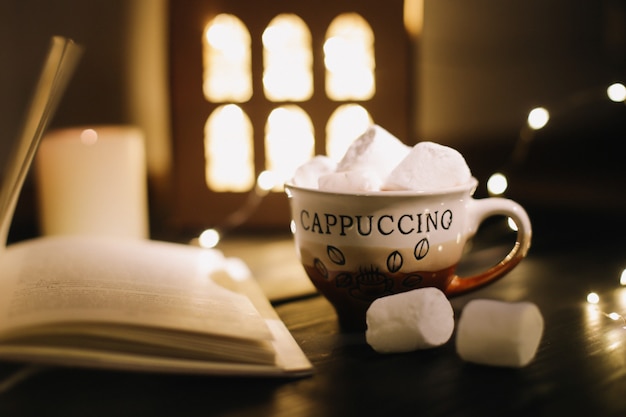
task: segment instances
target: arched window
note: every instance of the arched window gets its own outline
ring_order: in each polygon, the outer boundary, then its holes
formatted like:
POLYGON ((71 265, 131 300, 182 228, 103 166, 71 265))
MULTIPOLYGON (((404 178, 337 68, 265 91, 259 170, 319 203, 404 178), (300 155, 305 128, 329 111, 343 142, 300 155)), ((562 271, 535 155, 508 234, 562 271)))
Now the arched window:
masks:
POLYGON ((309 99, 313 93, 312 57, 311 44, 311 34, 305 22, 295 14, 280 14, 271 21, 264 31, 262 36, 264 65, 263 82, 265 96, 272 101, 304 101, 309 99))
POLYGON ((208 23, 205 29, 203 39, 203 90, 205 98, 211 102, 246 102, 252 97, 251 50, 251 38, 246 26, 236 17, 230 14, 219 14, 208 23))
MULTIPOLYGON (((265 179, 270 178, 280 184, 294 173, 295 168, 312 156, 325 154, 339 160, 349 145, 372 121, 391 130, 401 138, 408 138, 416 119, 409 116, 418 76, 411 74, 412 45, 404 24, 405 3, 410 12, 424 0, 392 0, 388 2, 317 0, 313 8, 309 2, 264 2, 261 10, 257 0, 217 1, 170 1, 169 53, 173 144, 172 213, 181 228, 192 229, 220 223, 250 201, 248 193, 265 190, 265 179), (275 175, 264 175, 267 169, 275 175)), ((280 185, 268 193, 263 192, 263 200, 245 222, 246 227, 284 226, 289 218, 289 205, 280 185)))
POLYGON ((314 154, 314 132, 313 125, 309 117, 298 105, 286 105, 274 109, 268 117, 265 129, 265 149, 266 169, 272 172, 278 180, 276 191, 282 190, 282 184, 293 175, 297 167, 311 158, 314 154))
POLYGON ((205 127, 204 147, 205 151, 205 171, 206 183, 209 189, 219 192, 244 192, 253 188, 255 180, 253 144, 253 129, 250 120, 240 107, 234 104, 229 104, 217 107, 207 120, 205 127))
POLYGON ((324 46, 324 62, 326 70, 326 93, 330 99, 339 101, 354 100, 367 100, 373 97, 376 89, 374 72, 375 68, 374 43, 374 34, 368 22, 358 13, 343 13, 336 17, 331 23, 327 31, 324 46))
POLYGON ((355 104, 345 104, 338 107, 331 115, 326 126, 326 154, 337 162, 342 158, 350 144, 366 130, 373 122, 372 118, 368 111, 362 106, 355 104))

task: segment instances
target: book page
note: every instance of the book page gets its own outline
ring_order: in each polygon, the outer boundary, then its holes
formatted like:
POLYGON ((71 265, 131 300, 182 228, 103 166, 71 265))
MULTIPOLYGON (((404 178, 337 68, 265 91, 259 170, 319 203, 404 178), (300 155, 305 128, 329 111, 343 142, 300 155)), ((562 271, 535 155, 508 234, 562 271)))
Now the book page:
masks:
POLYGON ((61 97, 74 71, 83 49, 75 44, 72 40, 56 36, 52 40, 36 87, 27 112, 22 130, 13 149, 10 153, 4 169, 0 168, 0 253, 4 250, 5 245, 13 215, 21 189, 42 136, 54 113, 61 97))
POLYGON ((271 334, 264 320, 247 297, 228 290, 214 283, 210 277, 213 271, 222 267, 223 259, 220 252, 170 243, 138 240, 79 237, 47 237, 11 245, 0 257, 0 336, 14 333, 21 327, 58 323, 102 323, 170 329, 224 336, 262 340, 271 340, 271 334))

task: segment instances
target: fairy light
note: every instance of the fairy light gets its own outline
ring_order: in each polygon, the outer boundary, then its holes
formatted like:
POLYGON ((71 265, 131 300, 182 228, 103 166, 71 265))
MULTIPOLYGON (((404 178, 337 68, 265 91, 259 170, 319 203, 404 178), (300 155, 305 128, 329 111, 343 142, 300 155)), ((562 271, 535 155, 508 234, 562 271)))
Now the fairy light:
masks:
POLYGON ((550 118, 550 114, 549 114, 548 110, 542 107, 538 107, 531 110, 528 115, 527 122, 529 127, 534 130, 538 130, 546 126, 550 118))
POLYGON ((594 292, 590 292, 587 296, 586 298, 588 303, 591 304, 596 305, 599 303, 600 299, 598 294, 594 292))
POLYGON ((198 243, 200 247, 208 249, 213 248, 218 244, 221 238, 218 230, 213 228, 207 229, 202 232, 198 238, 198 243))
POLYGON ((611 101, 618 102, 624 102, 626 99, 626 87, 621 83, 614 83, 607 88, 607 95, 611 101))
POLYGON ((206 248, 213 248, 217 246, 227 232, 237 227, 242 224, 249 218, 259 205, 264 198, 274 189, 279 182, 278 177, 274 172, 267 170, 262 172, 257 176, 254 189, 250 192, 244 204, 237 210, 233 212, 217 226, 202 231, 198 237, 191 240, 201 247, 206 248))
MULTIPOLYGON (((509 174, 517 168, 524 162, 529 150, 530 144, 535 138, 536 132, 544 128, 550 121, 552 117, 552 113, 558 114, 562 114, 571 109, 573 105, 579 105, 581 101, 580 98, 583 97, 585 101, 597 100, 598 96, 598 90, 594 89, 586 92, 576 94, 556 105, 550 107, 550 111, 545 107, 540 106, 531 109, 527 115, 526 122, 521 128, 518 139, 511 156, 506 166, 499 172, 494 172, 489 178, 486 184, 488 193, 493 196, 503 196, 509 188, 509 182, 507 176, 501 172, 508 172, 509 174)), ((626 86, 620 82, 616 82, 609 85, 605 90, 606 96, 610 100, 617 103, 626 103, 626 86)), ((626 274, 623 278, 622 285, 626 285, 626 274)))
POLYGON ((615 312, 610 312, 612 313, 607 314, 607 317, 611 319, 612 320, 616 321, 622 319, 623 319, 621 315, 615 312))
POLYGON ((508 181, 505 175, 496 171, 488 180, 487 183, 487 188, 490 194, 495 196, 496 195, 501 195, 505 192, 508 187, 508 181))
POLYGON ((267 170, 260 173, 257 179, 257 187, 261 190, 267 192, 271 190, 279 183, 278 176, 272 171, 267 170))
MULTIPOLYGON (((626 317, 619 313, 614 311, 609 313, 601 310, 599 306, 601 300, 599 294, 595 292, 589 292, 586 297, 586 300, 589 305, 594 307, 595 311, 613 321, 622 321, 622 329, 626 330, 626 317)), ((619 282, 621 286, 626 286, 626 268, 622 270, 620 275, 619 282)))

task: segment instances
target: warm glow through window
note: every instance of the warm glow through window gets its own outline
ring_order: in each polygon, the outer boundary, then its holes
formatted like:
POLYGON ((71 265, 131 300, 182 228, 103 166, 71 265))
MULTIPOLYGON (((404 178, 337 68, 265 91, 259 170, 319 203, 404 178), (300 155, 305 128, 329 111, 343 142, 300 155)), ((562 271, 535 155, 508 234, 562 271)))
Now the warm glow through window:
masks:
POLYGON ((273 110, 268 117, 265 134, 266 169, 275 174, 277 179, 276 191, 282 190, 282 184, 293 175, 297 167, 311 158, 314 154, 314 131, 312 123, 308 115, 299 107, 295 105, 286 105, 273 110))
POLYGON ((337 161, 341 159, 352 142, 364 132, 373 122, 371 117, 367 110, 360 105, 352 104, 345 104, 336 109, 331 116, 326 127, 326 152, 329 157, 337 161))
POLYGON ((203 90, 206 99, 213 102, 244 102, 249 100, 252 95, 251 52, 250 46, 251 42, 250 35, 246 27, 237 17, 227 14, 220 14, 210 21, 205 30, 203 40, 203 63, 204 67, 203 90))
POLYGON ((312 96, 313 90, 311 39, 311 34, 305 22, 295 14, 281 14, 273 19, 262 34, 264 66, 263 81, 264 91, 267 98, 272 101, 306 101, 312 96))
MULTIPOLYGON (((254 128, 249 117, 236 103, 259 101, 289 103, 310 101, 314 93, 312 34, 306 22, 300 17, 291 13, 282 13, 275 16, 263 30, 261 39, 263 64, 261 97, 252 89, 253 79, 261 74, 252 73, 251 48, 259 45, 256 40, 253 45, 250 33, 244 22, 234 15, 222 13, 210 20, 203 34, 203 88, 206 101, 219 105, 205 122, 205 166, 206 183, 209 189, 216 192, 247 192, 255 187, 255 173, 264 170, 277 180, 272 191, 282 191, 282 184, 293 175, 297 167, 315 155, 315 134, 311 118, 299 105, 287 104, 275 108, 266 119, 264 151, 264 167, 255 166, 255 149, 253 132, 254 128)), ((324 33, 323 55, 325 71, 326 94, 330 100, 341 102, 328 120, 325 132, 317 140, 325 140, 325 153, 333 159, 339 160, 353 141, 374 121, 364 106, 349 102, 369 100, 375 95, 375 81, 374 34, 368 22, 359 13, 343 13, 334 18, 324 33)))
POLYGON ((206 183, 210 189, 220 192, 241 192, 248 191, 253 188, 255 182, 252 125, 248 117, 239 106, 233 104, 217 107, 208 119, 205 128, 205 137, 206 183))
POLYGON ((375 82, 374 71, 375 67, 374 48, 374 35, 368 23, 358 13, 344 13, 335 18, 328 29, 324 46, 324 61, 326 69, 326 93, 330 99, 341 101, 346 100, 367 100, 373 97, 375 90, 375 82))

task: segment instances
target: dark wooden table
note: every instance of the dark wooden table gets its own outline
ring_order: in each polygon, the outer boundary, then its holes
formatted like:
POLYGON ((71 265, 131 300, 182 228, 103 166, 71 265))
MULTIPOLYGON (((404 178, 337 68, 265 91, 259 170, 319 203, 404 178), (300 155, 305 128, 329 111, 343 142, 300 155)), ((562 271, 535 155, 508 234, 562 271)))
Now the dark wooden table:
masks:
MULTIPOLYGON (((455 352, 454 339, 440 348, 404 354, 379 355, 368 347, 362 334, 340 333, 331 306, 318 295, 276 302, 276 309, 316 368, 314 376, 293 380, 226 378, 144 374, 55 368, 36 373, 0 395, 0 416, 286 416, 560 416, 626 416, 626 322, 609 318, 601 313, 615 312, 626 315, 626 288, 619 285, 620 275, 626 266, 626 233, 622 226, 607 227, 601 232, 591 227, 604 219, 598 217, 550 228, 550 219, 537 230, 535 244, 528 258, 502 280, 476 292, 452 299, 457 316, 471 298, 491 298, 509 301, 527 300, 536 303, 543 313, 546 328, 536 359, 524 369, 505 369, 474 365, 463 362, 455 352), (586 296, 592 290, 600 294, 601 302, 597 307, 587 303, 586 296)), ((268 247, 274 257, 293 258, 290 246, 277 245, 274 239, 268 247)), ((18 368, 12 364, 0 364, 0 376, 4 378, 18 368)), ((489 250, 476 248, 477 259, 493 255, 497 250, 489 250)), ((257 239, 250 249, 262 250, 257 239)))

